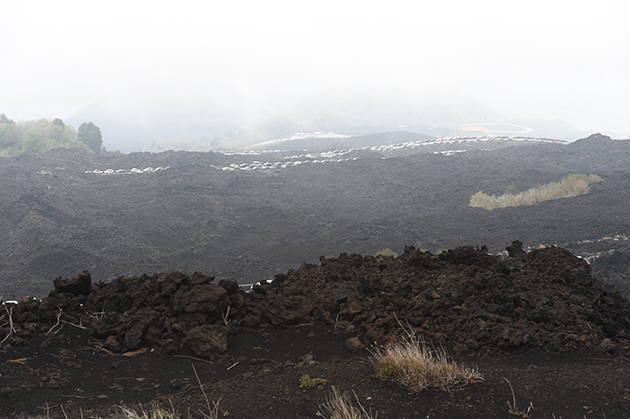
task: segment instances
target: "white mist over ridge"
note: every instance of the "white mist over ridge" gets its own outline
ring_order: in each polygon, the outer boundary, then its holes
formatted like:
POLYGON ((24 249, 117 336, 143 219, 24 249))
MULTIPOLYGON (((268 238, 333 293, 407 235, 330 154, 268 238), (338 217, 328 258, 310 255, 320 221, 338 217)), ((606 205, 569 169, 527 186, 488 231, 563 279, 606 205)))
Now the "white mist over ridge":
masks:
MULTIPOLYGON (((472 2, 457 0, 416 4, 412 13, 408 2, 391 1, 386 4, 321 1, 214 2, 207 4, 185 1, 173 5, 115 1, 104 4, 61 0, 54 2, 37 1, 5 3, 0 33, 6 63, 0 69, 3 86, 0 98, 0 112, 17 121, 40 118, 61 118, 75 127, 88 120, 102 128, 106 148, 124 151, 141 150, 161 140, 194 139, 223 149, 278 139, 302 131, 339 131, 339 126, 356 129, 370 125, 391 130, 395 125, 411 125, 436 130, 479 121, 532 125, 521 121, 537 120, 548 128, 541 136, 575 139, 587 132, 602 132, 621 139, 629 134, 630 94, 630 27, 626 21, 630 13, 630 2, 614 0, 575 4, 534 0, 525 4, 487 0, 472 2), (543 121, 555 121, 553 128, 543 121), (549 134, 551 128, 562 135, 549 134)), ((453 133, 424 132, 432 136, 445 136, 453 133)))
POLYGON ((392 131, 408 131, 436 137, 494 134, 499 135, 523 135, 574 140, 585 136, 590 133, 580 131, 566 122, 540 119, 528 120, 511 120, 473 98, 457 92, 400 91, 375 88, 368 92, 346 89, 341 92, 324 91, 304 98, 287 97, 249 105, 251 113, 240 113, 238 102, 243 98, 225 95, 221 104, 212 99, 198 103, 146 104, 124 113, 111 102, 97 102, 66 120, 75 125, 85 120, 91 120, 102 129, 104 145, 107 149, 125 152, 138 151, 186 150, 191 151, 232 150, 244 150, 275 142, 280 143, 297 135, 320 136, 353 136, 392 131), (482 132, 473 132, 469 129, 478 125, 485 128, 482 132))

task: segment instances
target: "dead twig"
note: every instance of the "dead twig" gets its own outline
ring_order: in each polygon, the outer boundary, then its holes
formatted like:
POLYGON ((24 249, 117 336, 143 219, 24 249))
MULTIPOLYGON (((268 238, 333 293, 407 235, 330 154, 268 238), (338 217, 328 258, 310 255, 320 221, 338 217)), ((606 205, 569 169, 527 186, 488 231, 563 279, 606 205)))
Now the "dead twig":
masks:
POLYGON ((9 332, 5 338, 0 342, 0 344, 2 344, 11 337, 13 333, 17 333, 15 328, 14 328, 12 316, 12 311, 13 307, 7 307, 5 304, 5 309, 8 315, 9 332))
POLYGON ((228 306, 225 313, 222 313, 222 316, 224 324, 227 327, 231 320, 228 320, 228 318, 230 310, 230 306, 228 306))
POLYGON ((337 313, 335 321, 334 329, 337 330, 339 328, 346 328, 342 326, 341 325, 339 321, 340 314, 338 313, 337 313))
MULTIPOLYGON (((59 308, 59 310, 57 314, 57 319, 56 323, 44 334, 48 334, 52 332, 55 327, 59 326, 60 322, 60 318, 63 310, 62 308, 59 308)), ((60 329, 61 331, 61 326, 55 333, 54 331, 55 335, 60 329)))
POLYGON ((80 316, 79 320, 79 324, 77 324, 62 320, 62 323, 67 324, 74 327, 84 330, 87 330, 88 328, 82 325, 82 319, 80 316))
POLYGON ((193 363, 192 367, 202 393, 205 399, 207 407, 209 414, 209 416, 204 413, 200 411, 203 416, 209 419, 218 419, 218 406, 221 398, 216 402, 213 401, 214 408, 210 408, 210 403, 196 370, 193 363))
POLYGON ((303 323, 291 326, 289 329, 289 330, 293 330, 297 328, 302 327, 312 326, 314 325, 314 321, 312 321, 308 323, 303 323))
POLYGON ((6 363, 17 363, 23 365, 29 360, 29 357, 24 357, 26 358, 22 358, 7 360, 6 363))
POLYGON ((60 405, 61 409, 65 419, 68 419, 68 416, 67 416, 63 407, 63 405, 60 405))
POLYGON ((197 380, 202 393, 205 399, 207 406, 208 410, 211 411, 210 405, 209 401, 202 384, 198 375, 195 367, 194 364, 191 364, 197 380))
POLYGON ((403 330, 409 339, 414 339, 415 337, 415 332, 412 326, 410 325, 408 320, 406 320, 407 326, 407 327, 404 326, 399 319, 396 314, 396 312, 392 312, 395 318, 399 325, 403 330))
POLYGON ((107 313, 103 311, 101 312, 96 312, 89 314, 89 316, 96 320, 101 320, 106 314, 107 313))
POLYGON ((134 351, 129 351, 122 354, 122 356, 132 358, 144 353, 148 350, 147 349, 146 347, 143 347, 139 349, 134 351))
POLYGON ((206 360, 199 358, 194 357, 185 355, 173 355, 173 357, 186 358, 198 361, 203 362, 210 364, 213 364, 213 362, 208 360, 206 360))
POLYGON ((103 351, 112 356, 119 356, 113 352, 110 351, 101 346, 96 345, 95 347, 98 349, 103 351))
POLYGON ((530 402, 529 406, 526 411, 520 410, 517 407, 515 394, 512 386, 509 380, 504 377, 504 379, 508 384, 511 390, 512 396, 512 403, 507 402, 509 409, 509 413, 516 416, 520 416, 524 418, 530 418, 530 413, 534 407, 532 402, 530 402))

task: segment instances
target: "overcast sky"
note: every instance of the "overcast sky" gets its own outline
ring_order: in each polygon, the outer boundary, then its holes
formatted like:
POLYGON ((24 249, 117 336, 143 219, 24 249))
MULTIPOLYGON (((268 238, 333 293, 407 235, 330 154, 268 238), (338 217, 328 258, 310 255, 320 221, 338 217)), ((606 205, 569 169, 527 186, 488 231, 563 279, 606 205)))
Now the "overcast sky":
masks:
POLYGON ((41 117, 65 117, 97 100, 106 98, 133 106, 142 106, 143 98, 159 101, 191 102, 210 95, 235 95, 254 104, 264 103, 268 94, 303 95, 350 85, 367 89, 376 86, 421 92, 428 86, 455 90, 475 98, 511 118, 562 118, 578 127, 595 131, 617 129, 630 132, 630 1, 607 1, 382 1, 186 1, 168 2, 127 0, 110 2, 1 0, 0 33, 2 60, 0 67, 0 112, 19 120, 41 117))

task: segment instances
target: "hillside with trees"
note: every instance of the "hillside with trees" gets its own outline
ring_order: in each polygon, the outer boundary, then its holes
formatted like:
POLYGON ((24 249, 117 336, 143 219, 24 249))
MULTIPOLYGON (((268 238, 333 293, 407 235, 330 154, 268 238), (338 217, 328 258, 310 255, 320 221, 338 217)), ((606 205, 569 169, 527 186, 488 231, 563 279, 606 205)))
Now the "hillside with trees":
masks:
POLYGON ((62 148, 77 148, 98 153, 102 150, 102 136, 99 128, 91 122, 82 124, 77 132, 72 126, 65 124, 59 117, 53 120, 41 119, 17 123, 9 118, 4 114, 0 114, 0 156, 10 156, 25 153, 44 153, 53 149, 62 148))

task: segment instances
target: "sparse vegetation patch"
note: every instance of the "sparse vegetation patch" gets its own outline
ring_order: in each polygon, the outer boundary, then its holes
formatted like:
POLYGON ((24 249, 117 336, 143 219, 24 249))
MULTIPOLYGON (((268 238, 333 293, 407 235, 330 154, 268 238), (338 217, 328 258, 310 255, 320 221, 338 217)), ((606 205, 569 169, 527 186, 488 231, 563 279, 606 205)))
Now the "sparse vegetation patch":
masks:
POLYGON ((387 248, 377 251, 374 256, 390 256, 395 258, 398 257, 398 254, 392 250, 388 248, 387 248))
POLYGON ((326 403, 320 406, 320 411, 318 412, 318 416, 331 419, 376 419, 378 415, 367 411, 361 404, 355 392, 352 392, 357 403, 358 407, 354 406, 351 398, 348 392, 342 394, 333 386, 331 395, 326 398, 326 403))
POLYGON ((326 379, 320 378, 311 378, 308 374, 304 374, 300 379, 300 387, 307 388, 314 388, 312 387, 322 388, 326 385, 327 381, 326 379))
POLYGON ((66 124, 61 119, 57 118, 52 121, 41 119, 17 123, 9 118, 4 114, 0 114, 0 157, 18 155, 24 153, 44 153, 54 149, 63 148, 76 148, 86 150, 91 150, 96 153, 103 151, 101 130, 91 122, 81 124, 78 131, 66 124))
POLYGON ((418 393, 426 388, 433 387, 446 390, 457 384, 471 384, 483 379, 481 374, 475 369, 468 368, 458 364, 450 359, 443 348, 435 350, 429 349, 423 340, 410 334, 406 339, 379 347, 372 350, 372 362, 375 368, 375 377, 383 379, 390 379, 409 389, 409 393, 418 393))
POLYGON ((135 410, 123 407, 120 407, 121 413, 120 415, 116 415, 115 418, 126 419, 179 419, 180 417, 171 407, 170 411, 164 409, 160 407, 157 403, 153 403, 150 409, 146 412, 141 406, 141 412, 139 413, 135 410))
MULTIPOLYGON (((473 195, 470 200, 470 207, 480 207, 489 210, 508 207, 527 205, 534 205, 545 201, 576 196, 588 193, 590 190, 590 184, 601 182, 602 178, 595 174, 570 174, 562 179, 560 182, 554 182, 532 188, 526 191, 518 193, 509 193, 499 196, 491 196, 480 191, 473 195)), ((509 187, 509 191, 512 192, 513 188, 509 187)))

